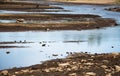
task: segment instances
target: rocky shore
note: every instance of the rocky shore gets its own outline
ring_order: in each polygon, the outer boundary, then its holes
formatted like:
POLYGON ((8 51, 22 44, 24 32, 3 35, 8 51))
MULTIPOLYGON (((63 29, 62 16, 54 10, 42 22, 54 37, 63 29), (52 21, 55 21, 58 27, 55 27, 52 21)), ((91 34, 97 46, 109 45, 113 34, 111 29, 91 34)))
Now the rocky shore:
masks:
POLYGON ((0 76, 119 76, 120 74, 120 53, 115 53, 117 52, 112 53, 102 54, 96 54, 98 53, 94 54, 80 53, 69 53, 68 51, 68 56, 66 58, 62 59, 57 59, 46 61, 41 64, 39 64, 27 67, 21 68, 15 68, 11 69, 3 70, 0 71, 0 76))

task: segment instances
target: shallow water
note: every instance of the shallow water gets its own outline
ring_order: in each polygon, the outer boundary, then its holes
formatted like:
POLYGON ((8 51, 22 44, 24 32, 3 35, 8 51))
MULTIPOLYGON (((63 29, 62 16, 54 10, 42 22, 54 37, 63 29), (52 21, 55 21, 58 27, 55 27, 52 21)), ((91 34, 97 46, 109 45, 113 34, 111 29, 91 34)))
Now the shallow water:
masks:
MULTIPOLYGON (((18 41, 23 41, 25 40, 29 42, 33 42, 34 43, 20 44, 0 44, 0 46, 30 46, 27 48, 0 48, 0 69, 4 69, 23 66, 27 66, 41 63, 41 61, 43 61, 58 58, 63 58, 68 55, 65 53, 68 52, 81 52, 100 53, 105 53, 116 52, 120 52, 119 50, 120 48, 120 24, 119 26, 103 28, 102 29, 86 30, 76 31, 78 30, 60 31, 35 31, 17 32, 0 32, 0 42, 4 42, 15 41, 20 42, 18 41), (52 54, 58 54, 58 56, 52 56, 52 54), (9 55, 5 53, 8 51, 10 51, 9 55), (45 46, 41 46, 44 44, 45 44, 45 46), (42 45, 41 43, 42 41, 42 45)), ((72 10, 72 12, 61 12, 59 13, 64 13, 79 14, 77 13, 84 14, 97 14, 103 17, 107 17, 116 19, 119 24, 120 22, 120 17, 119 19, 120 13, 116 12, 112 12, 103 10, 105 7, 109 7, 107 6, 102 6, 84 5, 73 6, 63 5, 59 5, 65 8, 67 10, 72 10), (92 9, 95 8, 96 10, 92 9)), ((51 13, 55 13, 57 12, 53 12, 51 13)), ((110 7, 112 7, 111 5, 110 7)))

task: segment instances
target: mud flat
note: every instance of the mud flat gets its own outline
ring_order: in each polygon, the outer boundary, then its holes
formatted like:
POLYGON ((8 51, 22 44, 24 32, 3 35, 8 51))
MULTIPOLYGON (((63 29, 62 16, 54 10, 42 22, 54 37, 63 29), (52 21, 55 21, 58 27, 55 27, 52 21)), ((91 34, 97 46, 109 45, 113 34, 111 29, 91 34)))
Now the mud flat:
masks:
POLYGON ((64 14, 0 14, 0 19, 15 19, 16 21, 16 23, 1 23, 0 26, 0 31, 20 31, 35 30, 47 30, 45 31, 54 30, 76 30, 91 29, 100 28, 102 27, 113 26, 117 25, 116 21, 114 19, 106 18, 101 18, 101 17, 97 15, 83 14, 66 14, 68 15, 64 14), (34 21, 38 20, 42 22, 38 23, 29 23, 29 19, 30 21, 32 20, 34 21), (23 22, 17 22, 18 19, 23 19, 23 22), (45 21, 48 20, 48 22, 45 21), (61 21, 62 19, 62 23, 61 21), (53 21, 55 22, 52 22, 53 21))
POLYGON ((40 13, 42 11, 46 11, 42 9, 60 9, 58 10, 63 9, 62 7, 52 6, 48 4, 43 3, 45 4, 38 2, 40 3, 28 2, 24 2, 20 1, 22 2, 1 2, 0 4, 0 8, 1 10, 5 10, 18 11, 26 11, 27 10, 28 11, 35 12, 35 10, 39 11, 40 13), (40 11, 38 10, 42 10, 40 11))
POLYGON ((20 68, 16 68, 4 70, 1 70, 0 73, 2 76, 7 76, 5 75, 10 76, 119 76, 120 74, 120 53, 119 53, 113 52, 115 53, 99 54, 93 54, 81 53, 77 53, 69 54, 66 58, 62 59, 57 59, 46 61, 41 64, 39 64, 27 67, 20 68))

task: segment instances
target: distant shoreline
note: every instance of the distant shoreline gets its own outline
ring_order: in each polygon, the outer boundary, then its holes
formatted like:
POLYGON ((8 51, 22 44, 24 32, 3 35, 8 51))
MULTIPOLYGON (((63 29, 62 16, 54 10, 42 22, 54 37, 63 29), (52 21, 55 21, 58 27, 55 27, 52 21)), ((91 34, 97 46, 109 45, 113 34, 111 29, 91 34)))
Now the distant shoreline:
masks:
POLYGON ((109 5, 120 4, 115 1, 117 0, 103 0, 99 1, 95 0, 89 1, 91 0, 83 0, 85 1, 81 0, 51 0, 49 1, 58 2, 64 3, 75 4, 85 4, 98 5, 109 5))

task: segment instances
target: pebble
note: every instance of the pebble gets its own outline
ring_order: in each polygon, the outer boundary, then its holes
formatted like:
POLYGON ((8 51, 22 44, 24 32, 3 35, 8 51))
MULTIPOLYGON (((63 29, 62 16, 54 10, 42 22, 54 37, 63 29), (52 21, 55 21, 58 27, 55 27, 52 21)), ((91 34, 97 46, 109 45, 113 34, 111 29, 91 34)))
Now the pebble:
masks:
POLYGON ((91 65, 89 66, 94 65, 93 63, 89 62, 87 63, 83 63, 86 65, 91 65))
POLYGON ((69 63, 62 63, 57 65, 59 65, 59 67, 64 67, 70 65, 69 63))
POLYGON ((48 69, 51 70, 49 71, 55 72, 56 70, 57 69, 53 67, 48 69))
POLYGON ((19 74, 19 72, 15 72, 15 74, 19 74))
POLYGON ((6 54, 10 54, 10 51, 6 51, 6 54))
POLYGON ((49 31, 51 29, 47 28, 46 31, 49 31))
POLYGON ((29 72, 29 70, 27 69, 25 70, 20 70, 25 73, 29 72))
POLYGON ((96 76, 96 73, 92 72, 88 72, 84 75, 89 76, 96 76))
POLYGON ((46 72, 50 72, 50 70, 48 69, 43 70, 46 72))
POLYGON ((43 47, 47 45, 46 44, 42 44, 43 47))
POLYGON ((1 75, 6 76, 8 76, 8 72, 9 71, 5 70, 1 72, 1 75))
POLYGON ((106 76, 112 76, 111 73, 107 73, 109 74, 106 74, 106 76))
POLYGON ((81 62, 86 62, 87 60, 82 59, 81 62))
POLYGON ((77 76, 77 74, 76 73, 72 73, 67 76, 77 76))
POLYGON ((107 60, 102 60, 103 63, 109 63, 109 61, 107 60))
POLYGON ((110 54, 114 57, 118 56, 120 54, 117 52, 113 52, 110 54))
POLYGON ((106 69, 108 67, 105 65, 101 65, 102 68, 106 69))
POLYGON ((52 56, 58 56, 58 54, 52 54, 52 56))

